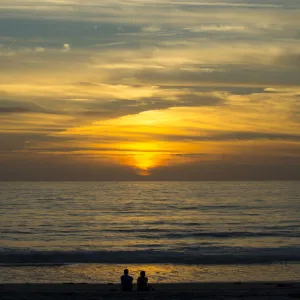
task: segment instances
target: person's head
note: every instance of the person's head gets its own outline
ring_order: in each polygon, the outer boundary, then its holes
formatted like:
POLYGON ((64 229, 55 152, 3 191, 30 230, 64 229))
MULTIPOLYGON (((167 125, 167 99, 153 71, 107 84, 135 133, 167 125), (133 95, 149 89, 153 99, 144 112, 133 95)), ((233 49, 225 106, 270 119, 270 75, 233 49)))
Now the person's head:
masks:
POLYGON ((140 274, 141 277, 145 277, 146 273, 145 271, 141 271, 140 274))
POLYGON ((128 275, 129 272, 128 269, 124 269, 124 274, 127 275, 128 275))

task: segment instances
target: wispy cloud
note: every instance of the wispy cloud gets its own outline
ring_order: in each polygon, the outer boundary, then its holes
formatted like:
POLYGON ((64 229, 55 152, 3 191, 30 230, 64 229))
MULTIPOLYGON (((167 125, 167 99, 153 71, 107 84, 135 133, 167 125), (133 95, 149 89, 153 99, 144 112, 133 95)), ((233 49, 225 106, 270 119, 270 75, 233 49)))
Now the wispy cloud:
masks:
POLYGON ((70 44, 65 44, 64 43, 62 52, 68 52, 72 49, 71 48, 70 44))
POLYGON ((85 171, 84 163, 95 165, 109 173, 131 174, 131 178, 137 178, 135 173, 147 174, 152 178, 175 178, 174 172, 189 171, 200 164, 214 168, 219 163, 227 170, 241 163, 260 167, 264 161, 275 168, 284 165, 295 166, 300 160, 299 154, 300 110, 299 20, 300 5, 298 0, 275 0, 267 4, 257 0, 218 1, 122 0, 99 1, 59 0, 2 0, 0 4, 1 19, 0 24, 0 136, 5 142, 0 145, 1 164, 5 156, 6 169, 25 160, 33 164, 35 160, 44 161, 49 171, 55 165, 57 175, 64 162, 71 158, 77 167, 85 171))

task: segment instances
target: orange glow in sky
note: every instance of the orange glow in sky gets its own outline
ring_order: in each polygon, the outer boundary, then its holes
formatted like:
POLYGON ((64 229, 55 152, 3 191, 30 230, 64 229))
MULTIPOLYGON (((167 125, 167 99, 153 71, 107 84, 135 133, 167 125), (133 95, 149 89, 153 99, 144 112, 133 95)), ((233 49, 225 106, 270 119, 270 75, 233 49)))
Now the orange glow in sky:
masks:
POLYGON ((6 16, 0 23, 0 161, 2 168, 0 179, 20 179, 48 177, 54 180, 65 171, 63 178, 79 178, 106 179, 108 173, 114 179, 146 178, 161 172, 163 179, 173 179, 174 173, 193 174, 194 178, 205 178, 211 170, 211 179, 224 167, 224 179, 237 169, 235 177, 258 178, 262 170, 269 170, 264 178, 273 178, 273 174, 284 174, 283 178, 300 178, 300 84, 299 52, 300 2, 277 0, 276 4, 254 3, 245 0, 227 1, 147 1, 106 1, 88 0, 84 1, 18 0, 18 4, 0 4, 0 14, 6 16))

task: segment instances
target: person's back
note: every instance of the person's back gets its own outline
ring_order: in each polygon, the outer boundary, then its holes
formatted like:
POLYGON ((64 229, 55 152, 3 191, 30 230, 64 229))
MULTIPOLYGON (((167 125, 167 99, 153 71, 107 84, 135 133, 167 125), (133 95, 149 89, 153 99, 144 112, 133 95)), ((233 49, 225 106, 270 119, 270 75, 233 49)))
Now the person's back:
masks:
POLYGON ((124 275, 121 276, 121 285, 122 291, 132 291, 133 286, 132 281, 133 283, 133 277, 129 276, 128 273, 129 273, 128 269, 125 269, 124 271, 124 275))
POLYGON ((140 276, 137 280, 137 290, 140 291, 148 291, 150 287, 148 285, 148 279, 145 275, 145 271, 141 271, 140 274, 140 276))

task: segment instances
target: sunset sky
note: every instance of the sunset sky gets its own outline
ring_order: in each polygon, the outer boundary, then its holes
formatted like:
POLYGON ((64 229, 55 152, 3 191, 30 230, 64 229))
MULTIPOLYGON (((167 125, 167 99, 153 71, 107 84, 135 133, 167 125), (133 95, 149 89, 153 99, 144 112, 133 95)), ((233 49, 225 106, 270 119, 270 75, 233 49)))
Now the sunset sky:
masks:
POLYGON ((245 180, 300 179, 300 0, 192 0, 0 0, 0 180, 245 180))

